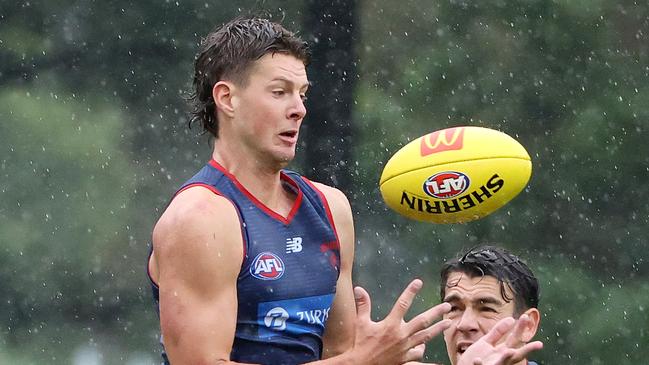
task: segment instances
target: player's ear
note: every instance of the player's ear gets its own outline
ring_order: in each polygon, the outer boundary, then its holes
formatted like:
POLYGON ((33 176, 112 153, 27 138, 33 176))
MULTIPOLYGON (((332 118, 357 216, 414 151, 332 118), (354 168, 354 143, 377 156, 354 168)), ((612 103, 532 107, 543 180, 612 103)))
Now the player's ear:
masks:
POLYGON ((230 82, 224 81, 218 81, 213 87, 212 91, 212 95, 217 109, 229 117, 232 117, 234 114, 233 98, 233 90, 235 86, 230 82))
POLYGON ((525 328, 522 337, 523 341, 527 342, 531 341, 536 334, 540 321, 540 311, 536 308, 531 308, 523 312, 530 318, 529 324, 525 328))

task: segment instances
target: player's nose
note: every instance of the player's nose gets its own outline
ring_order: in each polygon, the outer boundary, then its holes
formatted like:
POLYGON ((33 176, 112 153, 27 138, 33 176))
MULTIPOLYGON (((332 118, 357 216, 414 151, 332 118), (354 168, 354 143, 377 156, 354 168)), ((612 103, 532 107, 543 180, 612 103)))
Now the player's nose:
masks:
POLYGON ((465 310, 462 314, 457 320, 456 326, 457 330, 467 332, 474 331, 478 329, 478 317, 470 310, 465 310))
POLYGON ((298 94, 298 95, 294 96, 292 102, 291 106, 288 111, 288 118, 299 121, 305 117, 307 111, 306 108, 305 103, 302 96, 298 94))

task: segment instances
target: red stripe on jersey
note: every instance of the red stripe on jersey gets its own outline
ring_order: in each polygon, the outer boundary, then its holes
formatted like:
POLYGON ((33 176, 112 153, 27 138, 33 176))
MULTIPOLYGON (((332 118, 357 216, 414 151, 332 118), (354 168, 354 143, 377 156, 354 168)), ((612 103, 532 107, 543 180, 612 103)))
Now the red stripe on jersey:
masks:
POLYGON ((298 185, 282 172, 280 172, 280 178, 294 187, 297 191, 297 196, 287 217, 282 216, 266 206, 265 204, 260 201, 241 184, 234 175, 233 175, 216 161, 212 159, 209 164, 220 171, 229 178, 242 193, 254 204, 260 209, 267 214, 285 225, 289 225, 295 215, 299 209, 303 198, 303 192, 300 190, 298 185))
POLYGON ((303 180, 313 188, 317 193, 321 199, 325 208, 328 219, 336 237, 336 242, 334 243, 338 246, 334 248, 340 250, 340 242, 335 223, 330 208, 328 201, 325 196, 320 189, 317 188, 313 182, 303 176, 303 180))

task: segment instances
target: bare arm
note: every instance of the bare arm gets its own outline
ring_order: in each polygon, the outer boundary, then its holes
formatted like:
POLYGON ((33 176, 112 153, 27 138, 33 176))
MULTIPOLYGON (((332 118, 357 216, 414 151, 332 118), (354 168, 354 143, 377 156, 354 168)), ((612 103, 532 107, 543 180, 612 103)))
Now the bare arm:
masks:
MULTIPOLYGON (((203 188, 187 189, 176 197, 155 227, 153 236, 155 276, 160 288, 160 319, 166 350, 173 365, 189 365, 236 364, 229 360, 236 326, 237 304, 236 282, 243 256, 243 246, 238 215, 230 202, 203 188)), ((370 314, 371 305, 369 295, 361 288, 351 289, 351 269, 353 258, 353 228, 349 205, 343 193, 327 191, 341 243, 341 273, 336 294, 324 338, 325 359, 314 363, 325 365, 348 364, 399 364, 422 357, 419 351, 413 351, 448 327, 447 321, 433 322, 448 310, 448 303, 443 303, 417 316, 407 323, 403 319, 421 285, 421 281, 414 280, 398 299, 391 313, 382 322, 372 322, 370 314), (355 295, 355 303, 351 298, 355 295)))
POLYGON ((352 289, 352 272, 354 249, 354 236, 353 219, 350 205, 344 194, 336 189, 320 184, 315 184, 325 195, 329 203, 340 242, 341 254, 341 270, 337 286, 337 291, 326 327, 323 342, 325 360, 315 362, 312 364, 399 364, 422 358, 424 349, 424 343, 440 333, 449 326, 450 321, 446 320, 435 323, 435 319, 440 317, 451 308, 447 303, 440 304, 417 316, 407 323, 403 319, 422 284, 419 280, 413 281, 400 296, 390 314, 382 322, 373 322, 370 315, 371 307, 369 295, 361 288, 352 289))
POLYGON ((235 333, 237 309, 236 283, 243 256, 243 245, 239 219, 235 209, 229 201, 204 188, 196 187, 180 193, 172 202, 154 228, 153 238, 155 265, 160 293, 160 322, 166 350, 172 364, 228 364, 235 333))
POLYGON ((352 282, 352 270, 354 255, 354 230, 352 213, 350 205, 344 194, 338 190, 316 182, 317 187, 321 190, 327 199, 333 218, 340 245, 340 251, 341 261, 339 278, 336 285, 336 293, 324 334, 323 343, 323 358, 329 358, 344 353, 352 348, 354 340, 354 329, 356 313, 352 282))

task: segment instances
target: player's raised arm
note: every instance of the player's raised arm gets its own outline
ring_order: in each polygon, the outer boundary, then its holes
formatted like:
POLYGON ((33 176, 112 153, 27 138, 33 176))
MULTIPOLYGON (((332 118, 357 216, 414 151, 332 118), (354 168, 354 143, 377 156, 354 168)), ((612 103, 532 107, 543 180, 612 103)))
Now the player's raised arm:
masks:
POLYGON ((415 281, 404 293, 392 313, 382 322, 372 322, 369 315, 369 297, 361 289, 355 303, 351 280, 354 238, 351 209, 345 196, 335 189, 313 184, 285 167, 295 157, 300 127, 306 114, 304 99, 310 84, 306 70, 309 59, 308 44, 281 26, 264 18, 235 18, 205 37, 195 61, 192 121, 201 125, 215 140, 210 162, 186 182, 155 228, 153 252, 150 263, 154 297, 158 298, 164 346, 173 365, 222 364, 233 361, 270 364, 319 362, 323 364, 397 364, 420 357, 426 340, 443 330, 445 322, 433 324, 446 308, 444 304, 406 323, 402 319, 421 283, 415 281))
POLYGON ((172 202, 154 229, 153 238, 154 251, 152 273, 159 287, 160 299, 160 322, 165 347, 171 363, 175 365, 190 364, 219 364, 228 362, 235 332, 237 308, 236 282, 243 256, 243 244, 238 216, 232 204, 226 199, 200 187, 194 187, 180 193, 172 202))
POLYGON ((389 315, 382 322, 373 322, 370 317, 371 305, 369 294, 362 288, 353 289, 351 276, 354 251, 354 233, 352 212, 348 200, 341 191, 315 182, 316 187, 324 194, 330 207, 340 242, 341 268, 336 295, 327 323, 325 334, 323 340, 324 360, 312 364, 386 364, 399 364, 420 359, 423 355, 425 343, 442 332, 448 325, 448 321, 434 322, 451 308, 446 302, 430 309, 407 322, 403 319, 422 285, 420 280, 413 281, 404 291, 398 299, 389 315))
POLYGON ((323 339, 323 358, 327 358, 344 353, 352 348, 354 341, 354 329, 356 313, 352 281, 352 270, 354 255, 354 231, 352 211, 349 202, 343 193, 337 189, 315 182, 316 187, 325 195, 330 208, 340 245, 340 272, 336 287, 336 294, 330 312, 323 339))

